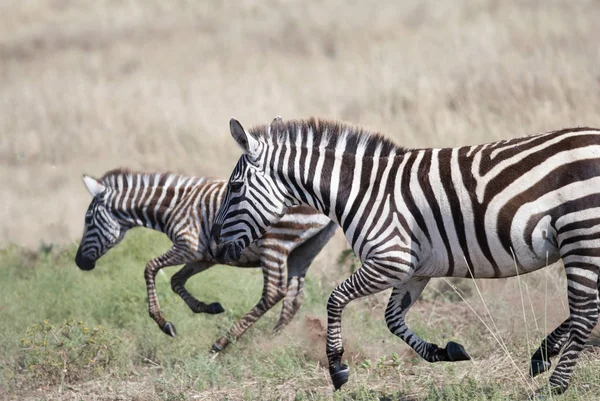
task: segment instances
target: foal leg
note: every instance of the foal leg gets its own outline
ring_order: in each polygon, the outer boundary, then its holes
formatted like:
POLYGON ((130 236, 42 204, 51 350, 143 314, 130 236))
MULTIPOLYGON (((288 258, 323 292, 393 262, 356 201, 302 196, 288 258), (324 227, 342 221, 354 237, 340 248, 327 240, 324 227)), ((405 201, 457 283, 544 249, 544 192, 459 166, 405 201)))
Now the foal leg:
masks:
POLYGON ((186 290, 185 285, 188 279, 194 275, 204 271, 214 265, 212 262, 198 261, 186 263, 183 268, 171 277, 171 287, 174 292, 179 295, 194 313, 198 313, 217 314, 225 311, 219 302, 207 304, 197 299, 186 290))
POLYGON ((276 263, 268 258, 262 257, 264 283, 262 296, 258 303, 243 317, 237 322, 232 327, 226 335, 218 339, 212 346, 211 351, 216 353, 221 351, 229 344, 230 340, 234 340, 238 338, 262 316, 284 297, 285 291, 284 277, 285 277, 284 265, 280 262, 276 263))
POLYGON ((303 301, 304 276, 300 277, 294 276, 288 279, 287 284, 286 294, 283 300, 283 304, 279 320, 272 331, 278 332, 288 325, 295 315, 301 306, 303 301))
POLYGON ((184 255, 177 248, 173 247, 164 254, 156 258, 147 263, 144 274, 147 289, 148 301, 148 308, 150 317, 155 321, 164 333, 174 337, 176 336, 176 330, 174 325, 166 320, 161 312, 156 293, 155 282, 155 278, 158 271, 165 267, 176 265, 183 263, 184 255))
POLYGON ((395 287, 391 295, 385 314, 387 324, 390 331, 403 340, 420 356, 428 362, 449 361, 462 361, 471 359, 464 349, 462 345, 451 341, 447 344, 445 348, 441 348, 435 344, 424 341, 410 330, 405 323, 405 316, 409 309, 418 298, 430 279, 428 278, 414 278, 414 277, 401 285, 395 287))
POLYGON ((305 276, 310 265, 319 253, 335 233, 337 229, 337 223, 330 222, 324 227, 318 233, 306 240, 291 251, 287 259, 287 291, 284 299, 279 321, 275 326, 274 331, 279 331, 289 323, 302 305, 305 276))

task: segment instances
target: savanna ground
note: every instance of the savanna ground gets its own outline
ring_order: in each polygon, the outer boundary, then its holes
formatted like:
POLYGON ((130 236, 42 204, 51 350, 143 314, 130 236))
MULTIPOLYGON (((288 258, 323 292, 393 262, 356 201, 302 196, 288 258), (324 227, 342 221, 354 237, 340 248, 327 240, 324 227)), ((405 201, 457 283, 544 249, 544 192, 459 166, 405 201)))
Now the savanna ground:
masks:
MULTIPOLYGON (((528 358, 543 336, 567 315, 565 281, 560 265, 519 279, 477 282, 483 296, 469 280, 455 281, 465 301, 441 279, 431 284, 409 315, 408 322, 422 337, 442 345, 451 338, 463 344, 474 360, 457 364, 426 364, 387 331, 383 317, 387 293, 351 303, 344 316, 345 356, 352 367, 350 381, 341 393, 332 395, 324 354, 325 301, 332 288, 349 274, 351 266, 335 264, 346 243, 339 234, 318 258, 309 272, 304 305, 293 323, 279 335, 270 334, 278 313, 270 312, 237 343, 213 360, 207 352, 213 341, 258 300, 262 281, 259 271, 216 267, 189 281, 188 288, 201 299, 222 302, 228 311, 222 316, 194 316, 170 290, 168 280, 175 268, 158 275, 159 300, 167 316, 178 326, 178 339, 165 337, 147 315, 142 269, 146 261, 169 246, 161 235, 135 230, 91 272, 80 272, 72 261, 89 197, 81 182, 81 173, 99 175, 117 165, 152 171, 169 170, 189 174, 227 177, 239 153, 229 136, 227 122, 233 114, 245 125, 268 122, 278 113, 285 118, 316 115, 347 120, 378 130, 406 147, 445 146, 482 142, 577 125, 600 126, 600 4, 596 1, 388 1, 376 3, 338 1, 93 1, 8 1, 0 2, 0 186, 0 317, 0 399, 130 400, 296 399, 517 400, 547 381, 547 374, 533 381, 527 378, 528 358)), ((600 364, 596 348, 590 347, 580 361, 565 400, 600 400, 600 364)))

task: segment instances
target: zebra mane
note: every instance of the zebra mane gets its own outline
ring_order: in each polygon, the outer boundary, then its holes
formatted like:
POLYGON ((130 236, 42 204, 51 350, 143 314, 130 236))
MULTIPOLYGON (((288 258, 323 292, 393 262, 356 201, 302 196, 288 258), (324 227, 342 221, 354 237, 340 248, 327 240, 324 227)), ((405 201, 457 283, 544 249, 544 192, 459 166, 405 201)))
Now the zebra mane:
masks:
POLYGON ((144 186, 166 186, 169 182, 174 185, 181 180, 193 180, 199 183, 200 182, 206 179, 182 175, 170 172, 140 172, 131 170, 127 168, 120 167, 107 172, 101 177, 99 181, 111 188, 118 189, 127 188, 131 186, 136 186, 138 177, 139 177, 143 187, 144 186))
POLYGON ((346 152, 355 152, 359 149, 364 149, 364 156, 373 156, 377 148, 381 148, 380 155, 386 155, 393 151, 397 154, 406 152, 405 148, 401 147, 379 133, 368 130, 360 126, 344 122, 311 117, 307 119, 287 120, 279 120, 270 124, 251 127, 248 133, 260 141, 269 142, 275 138, 278 143, 290 142, 294 147, 298 139, 306 147, 306 137, 311 134, 313 147, 318 148, 325 135, 328 143, 324 149, 334 150, 339 140, 346 139, 346 152))

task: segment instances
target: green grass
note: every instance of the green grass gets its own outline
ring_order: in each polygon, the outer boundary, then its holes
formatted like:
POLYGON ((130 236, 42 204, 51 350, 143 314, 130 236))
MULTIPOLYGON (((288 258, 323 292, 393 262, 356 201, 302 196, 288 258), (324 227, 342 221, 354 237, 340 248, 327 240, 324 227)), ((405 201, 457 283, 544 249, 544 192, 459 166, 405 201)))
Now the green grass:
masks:
MULTIPOLYGON (((0 399, 104 399, 109 398, 172 400, 198 399, 375 400, 431 401, 436 400, 509 400, 523 398, 529 389, 546 384, 547 374, 533 382, 522 383, 514 368, 526 373, 529 355, 521 320, 520 297, 493 295, 504 292, 517 282, 498 283, 483 290, 500 331, 499 335, 508 346, 514 365, 471 311, 437 284, 427 291, 408 316, 409 325, 425 339, 444 345, 450 339, 462 342, 475 361, 456 364, 429 364, 421 360, 403 343, 388 332, 383 318, 387 293, 352 302, 345 311, 343 330, 346 362, 352 367, 350 381, 341 393, 332 393, 327 371, 324 345, 325 305, 329 293, 336 283, 308 273, 304 306, 289 327, 277 335, 270 333, 278 318, 279 306, 267 314, 237 342, 214 359, 208 352, 210 345, 259 300, 262 283, 261 270, 216 266, 188 281, 188 289, 203 301, 223 303, 227 313, 218 316, 196 315, 170 290, 169 277, 178 270, 172 267, 156 277, 160 305, 167 318, 177 326, 178 338, 165 336, 148 316, 143 269, 147 260, 168 248, 169 242, 161 235, 141 230, 130 233, 125 241, 102 258, 92 272, 80 271, 74 263, 75 245, 59 249, 42 248, 38 253, 11 247, 0 252, 0 310, 3 322, 0 326, 0 399)), ((561 399, 578 400, 600 399, 600 365, 595 353, 586 353, 578 367, 569 393, 561 399)), ((529 326, 530 348, 539 342, 544 331, 536 331, 530 318, 529 326)), ((480 301, 472 295, 467 299, 483 317, 480 301)), ((340 266, 340 279, 348 273, 340 266)), ((531 296, 538 300, 540 292, 531 296)))

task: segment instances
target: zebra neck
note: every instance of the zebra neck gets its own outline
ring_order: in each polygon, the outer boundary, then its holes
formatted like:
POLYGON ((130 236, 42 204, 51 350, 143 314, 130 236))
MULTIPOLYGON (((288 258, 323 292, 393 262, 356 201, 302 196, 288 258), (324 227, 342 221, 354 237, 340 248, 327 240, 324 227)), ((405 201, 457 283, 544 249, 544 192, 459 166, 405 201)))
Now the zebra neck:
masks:
POLYGON ((159 185, 152 178, 145 186, 142 179, 142 185, 137 185, 116 189, 113 201, 113 210, 123 225, 130 227, 145 227, 167 233, 169 222, 175 211, 181 208, 182 203, 196 183, 197 179, 173 175, 166 178, 162 176, 159 185))
POLYGON ((364 201, 374 195, 378 197, 383 194, 372 194, 377 190, 374 185, 375 182, 385 181, 379 189, 385 189, 390 175, 395 175, 406 154, 397 155, 393 152, 375 157, 352 154, 337 155, 333 152, 328 151, 320 154, 313 171, 312 167, 306 170, 306 176, 298 180, 298 175, 292 171, 285 171, 278 177, 284 176, 291 185, 285 185, 288 191, 288 196, 292 198, 292 203, 308 204, 326 215, 333 221, 344 227, 343 223, 349 215, 354 215, 361 208, 364 201))
POLYGON ((254 129, 253 133, 270 151, 266 153, 266 159, 282 158, 275 163, 270 163, 268 168, 275 169, 273 176, 279 181, 278 186, 283 186, 285 199, 294 198, 291 203, 305 203, 317 209, 339 224, 349 204, 365 198, 365 191, 374 188, 371 184, 387 166, 394 164, 391 160, 406 153, 406 149, 399 146, 379 134, 349 124, 320 119, 311 118, 303 120, 289 120, 273 126, 276 133, 271 133, 271 126, 262 126, 254 129))

